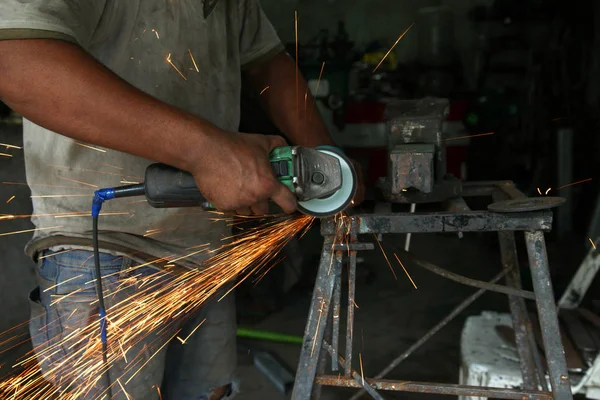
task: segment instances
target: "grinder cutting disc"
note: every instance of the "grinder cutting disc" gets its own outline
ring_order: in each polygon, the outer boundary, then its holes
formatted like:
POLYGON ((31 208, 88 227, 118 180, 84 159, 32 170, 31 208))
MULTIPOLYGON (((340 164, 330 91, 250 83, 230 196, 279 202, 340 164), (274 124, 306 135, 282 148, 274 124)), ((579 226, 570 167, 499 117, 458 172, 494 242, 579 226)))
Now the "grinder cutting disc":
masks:
POLYGON ((308 200, 298 202, 298 210, 304 214, 320 218, 332 216, 344 210, 349 207, 356 193, 357 187, 357 179, 356 172, 351 162, 339 152, 329 147, 316 147, 317 151, 335 158, 339 161, 342 184, 340 188, 332 194, 319 198, 315 198, 308 200))

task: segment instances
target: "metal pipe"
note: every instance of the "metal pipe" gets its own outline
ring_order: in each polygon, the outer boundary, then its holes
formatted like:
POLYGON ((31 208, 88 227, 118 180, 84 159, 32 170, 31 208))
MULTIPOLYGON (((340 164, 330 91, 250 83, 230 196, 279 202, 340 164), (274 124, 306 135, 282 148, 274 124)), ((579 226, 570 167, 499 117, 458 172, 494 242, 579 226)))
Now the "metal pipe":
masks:
MULTIPOLYGON (((434 383, 407 381, 395 381, 379 379, 365 379, 366 383, 372 388, 380 390, 384 390, 404 392, 421 393, 461 396, 469 396, 502 399, 512 399, 519 400, 528 399, 533 400, 552 399, 551 394, 537 391, 530 391, 514 389, 489 388, 485 387, 440 383, 434 383)), ((356 388, 360 388, 361 384, 354 379, 338 376, 320 376, 315 380, 318 384, 326 386, 332 386, 356 388)), ((556 399, 562 399, 560 396, 556 399)))
POLYGON ((544 236, 542 232, 525 232, 526 244, 534 289, 537 297, 536 302, 545 351, 552 391, 556 399, 565 400, 572 399, 572 395, 564 350, 562 344, 555 302, 549 269, 544 236))

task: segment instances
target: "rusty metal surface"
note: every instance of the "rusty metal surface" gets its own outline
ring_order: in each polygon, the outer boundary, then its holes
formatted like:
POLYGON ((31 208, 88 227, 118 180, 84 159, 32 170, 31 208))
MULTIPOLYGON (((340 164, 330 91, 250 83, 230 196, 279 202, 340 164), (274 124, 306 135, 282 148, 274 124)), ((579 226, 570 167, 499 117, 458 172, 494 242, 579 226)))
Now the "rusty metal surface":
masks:
POLYGON ((387 176, 389 180, 391 194, 396 195, 401 194, 409 189, 414 189, 420 192, 428 194, 432 192, 435 178, 434 175, 434 162, 435 146, 432 144, 406 144, 402 145, 397 145, 389 152, 388 167, 388 172, 387 176))
POLYGON ((332 263, 337 264, 331 267, 338 267, 337 262, 331 250, 333 243, 333 236, 329 236, 325 238, 321 254, 321 258, 312 298, 311 305, 304 334, 304 341, 301 350, 294 386, 292 393, 292 399, 310 399, 315 378, 317 371, 317 367, 322 343, 329 313, 329 309, 334 287, 335 275, 328 273, 332 263))
MULTIPOLYGON (((350 251, 350 261, 348 265, 348 295, 347 316, 346 347, 345 354, 346 358, 345 363, 345 376, 351 376, 352 370, 352 353, 353 337, 354 319, 356 282, 356 261, 357 251, 350 251)), ((350 243, 357 243, 358 223, 356 218, 352 217, 350 223, 350 243)))
POLYGON ((389 136, 388 149, 391 150, 398 145, 410 143, 426 143, 435 145, 435 172, 436 180, 442 179, 446 174, 446 158, 445 143, 443 139, 442 132, 443 121, 449 110, 449 103, 448 99, 433 98, 426 98, 417 100, 398 100, 388 103, 386 107, 386 121, 388 126, 389 136))
MULTIPOLYGON (((505 389, 442 383, 435 383, 408 381, 397 381, 378 379, 370 379, 364 378, 365 382, 375 389, 393 391, 447 395, 484 397, 502 399, 519 399, 517 400, 529 399, 534 400, 551 399, 551 394, 537 391, 530 391, 515 389, 505 389)), ((319 384, 327 386, 335 386, 355 388, 362 388, 361 383, 352 378, 348 378, 339 376, 319 376, 315 381, 319 384)))
POLYGON ((450 177, 449 178, 437 181, 434 185, 430 193, 426 193, 412 190, 402 191, 397 194, 392 193, 390 188, 391 184, 389 179, 382 179, 377 186, 381 189, 386 200, 395 203, 430 203, 441 202, 453 197, 462 195, 462 182, 456 178, 450 177))
MULTIPOLYGON (((538 371, 534 356, 532 351, 537 351, 537 346, 534 348, 530 348, 531 339, 527 336, 534 334, 527 328, 530 324, 524 301, 517 296, 509 296, 508 300, 512 318, 515 343, 519 356, 520 366, 523 379, 523 388, 527 390, 536 389, 540 383, 538 379, 538 371)), ((520 290, 521 284, 517 251, 514 234, 514 232, 498 232, 502 265, 505 271, 507 271, 506 281, 506 285, 520 290)))
MULTIPOLYGON (((444 212, 422 213, 359 214, 355 215, 359 225, 358 234, 410 233, 460 232, 525 231, 529 230, 550 231, 552 226, 552 213, 548 211, 543 211, 527 213, 503 214, 484 211, 472 211, 460 213, 444 212)), ((325 236, 335 234, 335 223, 332 219, 321 221, 321 233, 325 236)))
POLYGON ((525 233, 526 243, 533 285, 537 298, 536 302, 543 339, 551 387, 556 399, 567 400, 572 399, 570 380, 567 370, 566 359, 561 339, 556 307, 549 270, 544 236, 542 232, 534 231, 525 233))
POLYGON ((561 197, 538 197, 534 198, 525 198, 506 200, 487 205, 489 210, 495 212, 509 213, 520 212, 526 212, 551 209, 559 206, 566 202, 566 199, 561 197))
POLYGON ((338 370, 338 361, 337 363, 339 348, 340 322, 341 294, 341 268, 337 268, 335 272, 336 276, 335 277, 332 305, 332 340, 331 338, 332 348, 331 361, 332 371, 337 372, 338 370))

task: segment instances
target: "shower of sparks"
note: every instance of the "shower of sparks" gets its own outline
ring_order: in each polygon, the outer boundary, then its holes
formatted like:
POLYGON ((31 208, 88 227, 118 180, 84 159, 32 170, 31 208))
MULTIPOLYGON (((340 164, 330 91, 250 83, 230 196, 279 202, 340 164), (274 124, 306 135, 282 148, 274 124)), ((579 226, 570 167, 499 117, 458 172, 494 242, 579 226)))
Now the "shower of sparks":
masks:
POLYGON ((199 71, 199 69, 192 53, 190 49, 188 49, 189 54, 195 68, 198 73, 199 71))
POLYGON ((413 26, 415 24, 413 23, 401 34, 393 45, 388 51, 377 65, 372 72, 374 73, 380 66, 387 57, 399 42, 413 26))
POLYGON ((404 271, 406 275, 409 279, 415 289, 417 289, 417 286, 410 275, 397 255, 397 254, 394 253, 394 255, 396 259, 404 271))
POLYGON ((359 360, 361 372, 362 385, 364 385, 365 384, 363 368, 362 360, 362 356, 360 352, 359 354, 359 360))
POLYGON ((375 234, 374 235, 375 239, 389 267, 392 272, 393 276, 394 276, 395 280, 397 280, 397 276, 383 248, 379 240, 375 234))
POLYGON ((13 155, 5 153, 0 152, 0 156, 11 158, 13 157, 13 155))
POLYGON ((83 147, 100 152, 104 153, 108 152, 106 150, 102 149, 92 146, 83 143, 77 142, 73 142, 76 144, 83 147))
POLYGON ((174 64, 171 59, 171 53, 169 53, 166 59, 167 63, 169 63, 183 79, 187 81, 187 79, 183 74, 174 64))
POLYGON ((62 226, 52 226, 54 227, 40 228, 32 229, 17 231, 2 233, 0 233, 0 236, 7 236, 12 235, 25 233, 37 231, 44 230, 58 229, 64 227, 62 226))
POLYGON ((184 339, 183 340, 178 337, 176 338, 179 339, 181 341, 182 345, 186 344, 186 343, 193 334, 203 325, 206 320, 206 318, 204 318, 192 331, 188 336, 184 339))
POLYGON ((461 139, 486 136, 494 135, 496 133, 494 132, 490 132, 486 133, 478 134, 464 136, 454 137, 442 139, 445 141, 457 140, 461 139))
POLYGON ((1 146, 8 148, 17 149, 22 149, 22 147, 14 145, 2 143, 0 143, 0 147, 1 146))
POLYGON ((595 250, 596 250, 596 246, 594 242, 591 238, 588 238, 589 241, 594 249, 595 250))
POLYGON ((268 85, 260 92, 260 96, 261 95, 271 87, 268 85))
POLYGON ((586 179, 571 183, 558 187, 557 190, 558 190, 571 186, 586 182, 593 180, 591 179, 593 178, 588 178, 586 179))
POLYGON ((59 177, 59 179, 69 181, 75 183, 81 184, 87 186, 95 188, 98 188, 98 185, 91 184, 86 182, 76 180, 63 177, 59 177))
MULTIPOLYGON (((108 366, 124 361, 123 375, 113 377, 113 389, 125 390, 127 386, 153 358, 181 333, 178 326, 188 318, 196 314, 197 310, 210 299, 219 300, 214 295, 225 290, 229 292, 250 276, 258 276, 268 272, 282 249, 292 238, 300 236, 308 230, 314 219, 307 216, 283 216, 279 215, 261 219, 261 225, 230 237, 219 250, 206 246, 197 251, 175 258, 171 256, 133 267, 127 271, 134 274, 113 283, 107 281, 106 298, 112 300, 112 305, 108 312, 108 366), (171 264, 196 254, 204 254, 208 256, 201 269, 159 269, 147 275, 134 271, 144 266, 167 260, 171 264), (149 358, 147 351, 152 348, 149 358)), ((31 400, 54 398, 73 400, 80 398, 102 398, 104 387, 101 379, 105 369, 101 356, 101 342, 96 318, 88 323, 85 313, 70 315, 73 325, 81 326, 64 337, 50 338, 48 343, 37 348, 18 361, 15 367, 22 371, 0 381, 0 398, 19 398, 31 400), (49 367, 42 375, 37 363, 38 358, 49 360, 49 367), (55 357, 59 349, 70 349, 67 357, 55 357), (77 318, 85 318, 83 325, 76 322, 77 318)), ((197 331, 197 326, 186 339, 178 339, 184 343, 197 331)), ((0 333, 1 344, 5 333, 0 333)), ((223 222, 232 218, 223 216, 223 222)))
POLYGON ((6 204, 10 203, 13 199, 15 199, 16 196, 13 195, 13 196, 9 198, 6 202, 6 204))

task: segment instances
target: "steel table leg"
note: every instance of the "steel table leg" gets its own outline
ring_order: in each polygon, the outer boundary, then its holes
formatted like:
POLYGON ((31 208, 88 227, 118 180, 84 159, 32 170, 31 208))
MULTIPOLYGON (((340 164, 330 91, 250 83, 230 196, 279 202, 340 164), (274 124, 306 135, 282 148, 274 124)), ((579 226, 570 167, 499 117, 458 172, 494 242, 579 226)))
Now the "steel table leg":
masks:
POLYGON ((317 371, 317 367, 323 340, 332 297, 336 274, 329 271, 332 266, 331 270, 340 269, 332 250, 334 236, 326 236, 324 242, 310 308, 304 335, 304 341, 301 350, 294 386, 291 397, 292 400, 308 400, 310 399, 315 378, 317 371), (336 264, 334 269, 332 263, 336 264))
MULTIPOLYGON (((523 378, 523 389, 528 390, 536 390, 538 386, 535 359, 532 352, 538 350, 530 348, 530 341, 528 337, 532 332, 528 329, 529 321, 524 299, 516 296, 509 296, 509 304, 512 318, 515 341, 519 355, 521 371, 523 378)), ((501 257, 503 268, 507 271, 506 280, 506 284, 517 289, 521 289, 520 273, 514 231, 498 232, 501 257)))
POLYGON ((526 244, 534 289, 536 296, 536 302, 543 340, 552 390, 554 399, 567 400, 573 398, 571 391, 564 350, 562 345, 555 301, 551 281, 544 237, 543 233, 539 231, 530 231, 525 233, 526 244))

